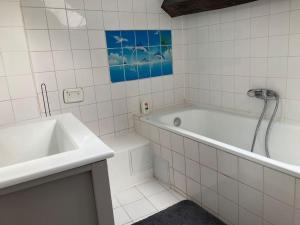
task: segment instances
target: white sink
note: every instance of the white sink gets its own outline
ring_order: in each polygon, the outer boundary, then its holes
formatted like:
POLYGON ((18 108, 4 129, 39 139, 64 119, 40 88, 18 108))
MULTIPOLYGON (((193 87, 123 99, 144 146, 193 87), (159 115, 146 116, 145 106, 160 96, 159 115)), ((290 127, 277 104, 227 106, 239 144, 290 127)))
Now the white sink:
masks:
POLYGON ((77 167, 100 161, 113 156, 113 151, 108 147, 96 136, 89 130, 77 119, 71 114, 64 114, 54 117, 20 125, 8 127, 0 129, 0 188, 6 187, 23 182, 60 172, 77 167))
POLYGON ((46 121, 20 126, 3 129, 0 130, 0 168, 6 166, 18 163, 36 159, 72 150, 78 149, 78 147, 67 134, 67 133, 61 125, 57 120, 49 120, 46 121))

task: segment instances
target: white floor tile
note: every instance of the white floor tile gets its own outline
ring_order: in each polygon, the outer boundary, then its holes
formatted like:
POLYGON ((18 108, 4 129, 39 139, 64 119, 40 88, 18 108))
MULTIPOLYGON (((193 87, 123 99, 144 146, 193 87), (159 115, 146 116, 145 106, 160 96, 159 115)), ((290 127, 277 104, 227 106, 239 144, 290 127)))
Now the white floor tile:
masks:
POLYGON ((167 191, 166 191, 154 195, 150 197, 149 198, 149 199, 154 206, 159 210, 162 210, 171 206, 180 201, 173 195, 171 193, 167 191))
POLYGON ((123 205, 128 204, 141 199, 144 197, 136 188, 132 188, 125 190, 117 194, 116 195, 117 200, 119 201, 121 205, 123 205))
POLYGON ((137 186, 138 190, 143 194, 148 197, 149 196, 159 193, 166 190, 160 183, 159 185, 159 182, 155 180, 148 182, 137 186))
POLYGON ((122 207, 121 207, 114 209, 113 214, 114 212, 114 215, 115 225, 122 225, 130 223, 131 221, 130 217, 128 215, 122 207))
POLYGON ((139 200, 130 204, 124 206, 124 208, 132 219, 135 220, 142 218, 148 215, 152 214, 157 211, 156 210, 149 201, 145 199, 140 199, 142 200, 139 200))
POLYGON ((118 225, 131 225, 131 224, 144 219, 160 211, 177 203, 177 202, 187 199, 183 195, 171 189, 165 185, 154 179, 137 186, 120 192, 112 196, 112 201, 114 210, 115 224, 118 225))

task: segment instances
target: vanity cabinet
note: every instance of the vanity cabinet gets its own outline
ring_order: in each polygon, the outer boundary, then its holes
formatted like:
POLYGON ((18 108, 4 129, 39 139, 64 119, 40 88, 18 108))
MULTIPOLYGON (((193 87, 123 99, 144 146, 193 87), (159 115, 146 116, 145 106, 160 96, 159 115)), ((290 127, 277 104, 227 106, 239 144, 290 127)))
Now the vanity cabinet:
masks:
POLYGON ((0 189, 0 224, 3 225, 114 225, 110 188, 106 160, 105 160, 45 177, 2 189, 0 189))

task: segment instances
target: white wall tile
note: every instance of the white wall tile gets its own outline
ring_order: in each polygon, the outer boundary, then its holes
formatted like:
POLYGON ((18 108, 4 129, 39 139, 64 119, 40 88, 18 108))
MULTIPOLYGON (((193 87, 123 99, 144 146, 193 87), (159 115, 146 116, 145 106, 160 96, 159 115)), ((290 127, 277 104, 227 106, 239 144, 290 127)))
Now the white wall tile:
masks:
POLYGON ((101 10, 102 8, 102 1, 96 0, 84 0, 85 9, 92 10, 101 10))
POLYGON ((220 216, 230 223, 233 224, 238 224, 238 206, 233 203, 230 201, 220 196, 219 197, 219 212, 220 216))
POLYGON ((118 0, 111 0, 113 1, 107 0, 102 0, 102 6, 103 10, 108 11, 117 11, 118 9, 118 0))
POLYGON ((239 224, 242 225, 254 225, 252 224, 262 225, 262 219, 259 217, 247 211, 240 207, 239 210, 239 224))
POLYGON ((90 68, 91 67, 91 63, 90 52, 89 50, 73 50, 73 57, 74 67, 75 69, 79 69, 90 68))
POLYGON ((238 203, 238 182, 230 178, 219 173, 218 176, 218 193, 222 195, 224 197, 236 203, 238 203))
POLYGON ((111 98, 111 90, 109 85, 99 85, 98 87, 97 85, 95 89, 96 93, 96 98, 97 102, 101 102, 110 100, 111 98))
POLYGON ((146 12, 147 10, 147 0, 133 0, 133 11, 138 12, 146 12))
POLYGON ((113 111, 114 115, 119 115, 126 114, 128 112, 127 109, 127 103, 125 99, 121 99, 117 100, 113 100, 113 111))
POLYGON ((66 30, 49 30, 50 37, 52 50, 66 50, 70 49, 70 43, 69 32, 66 30))
POLYGON ((32 51, 49 51, 50 49, 50 42, 48 32, 47 30, 28 30, 27 33, 28 41, 29 45, 29 49, 32 51))
POLYGON ((290 207, 266 195, 264 195, 264 219, 275 225, 282 225, 280 224, 292 225, 293 223, 293 208, 290 207))
POLYGON ((80 111, 82 119, 83 122, 87 122, 96 121, 98 118, 97 112, 97 108, 96 104, 92 104, 90 105, 82 106, 80 107, 80 111))
POLYGON ((184 138, 184 152, 186 157, 195 161, 200 162, 199 158, 199 154, 198 143, 195 141, 188 138, 184 138))
POLYGON ((260 165, 241 158, 239 158, 239 180, 244 183, 250 186, 262 191, 263 189, 263 167, 260 165))
POLYGON ((263 37, 268 36, 269 32, 268 30, 269 28, 269 18, 268 16, 264 16, 262 17, 256 17, 251 19, 251 37, 263 37))
POLYGON ((86 30, 70 30, 70 35, 71 45, 72 49, 89 49, 89 44, 88 35, 86 30))
POLYGON ((103 19, 102 12, 100 11, 87 11, 85 12, 86 16, 87 26, 89 29, 103 29, 103 19))
POLYGON ((173 161, 173 165, 174 169, 175 169, 183 174, 186 174, 186 164, 185 160, 183 156, 175 152, 172 152, 173 161))
POLYGON ((65 0, 65 5, 67 9, 84 9, 84 1, 82 0, 65 0))
POLYGON ((300 209, 300 180, 298 179, 296 179, 296 189, 295 196, 296 194, 295 199, 295 207, 299 209, 300 209))
POLYGON ((209 146, 205 145, 201 143, 199 143, 200 160, 200 164, 207 166, 213 169, 217 170, 217 153, 216 149, 213 148, 209 146))
POLYGON ((133 5, 132 0, 118 0, 118 10, 121 11, 132 11, 132 9, 133 5))
POLYGON ((76 78, 76 82, 78 86, 83 87, 92 86, 93 84, 93 76, 92 69, 78 69, 80 70, 76 70, 75 73, 76 78))
POLYGON ((298 34, 294 35, 291 35, 289 38, 289 55, 292 56, 299 56, 300 54, 299 55, 300 47, 300 35, 298 34))
POLYGON ((288 36, 277 36, 275 37, 270 37, 269 42, 269 56, 273 57, 280 56, 287 56, 288 54, 288 36))
POLYGON ((295 180, 293 177, 292 177, 277 171, 271 169, 265 168, 264 169, 264 192, 269 195, 287 204, 292 205, 294 204, 295 180), (286 185, 281 185, 284 184, 286 185))
POLYGON ((191 198, 199 203, 201 203, 201 189, 200 184, 191 179, 187 178, 187 194, 191 197, 193 197, 191 198))
POLYGON ((269 3, 271 3, 270 7, 270 11, 271 15, 273 13, 278 13, 288 11, 290 8, 290 1, 286 0, 282 0, 284 1, 273 1, 269 3))
POLYGON ((19 6, 19 2, 1 2, 0 5, 0 26, 22 26, 22 16, 21 11, 19 6))
POLYGON ((98 49, 96 50, 92 50, 91 52, 92 66, 95 67, 101 67, 108 66, 108 63, 106 55, 107 54, 105 49, 98 49))
POLYGON ((171 133, 171 149, 183 155, 184 155, 183 137, 174 133, 171 133))
POLYGON ((54 51, 53 53, 53 57, 54 65, 56 70, 64 70, 73 69, 73 64, 72 53, 69 51, 54 51))
POLYGON ((75 88, 76 86, 76 82, 75 75, 73 70, 67 70, 63 71, 57 71, 56 75, 57 81, 58 89, 62 90, 68 88, 75 88))
POLYGON ((200 183, 200 167, 199 163, 196 162, 192 160, 186 159, 186 175, 199 183, 200 183))
POLYGON ((218 188, 218 176, 217 172, 207 167, 203 166, 201 166, 201 185, 202 185, 211 189, 217 192, 218 188))
POLYGON ((29 8, 25 7, 27 8, 22 8, 22 11, 24 19, 25 28, 28 29, 46 29, 48 28, 45 10, 44 8, 29 8))
POLYGON ((0 28, 1 41, 0 46, 1 51, 27 51, 28 49, 26 42, 26 38, 24 30, 18 27, 2 27, 4 28, 0 28))
POLYGON ((162 158, 168 162, 169 166, 172 166, 173 165, 172 154, 171 150, 167 149, 168 148, 161 147, 161 152, 162 158))
POLYGON ((31 57, 33 72, 44 72, 53 71, 54 69, 53 59, 52 54, 51 52, 31 52, 31 57))
POLYGON ((114 133, 114 126, 113 119, 114 118, 110 117, 108 118, 107 118, 100 120, 99 124, 100 130, 100 135, 104 135, 114 133))
POLYGON ((0 77, 0 101, 1 101, 9 100, 10 99, 10 95, 8 87, 7 79, 4 77, 0 77))
POLYGON ((9 77, 8 80, 8 85, 10 92, 11 98, 15 99, 20 98, 34 97, 35 95, 35 88, 33 82, 32 76, 30 75, 28 76, 17 76, 9 77))
POLYGON ((100 30, 89 30, 88 32, 90 48, 93 49, 100 48, 104 48, 106 47, 105 36, 104 31, 100 30))
POLYGON ((294 221, 294 225, 299 225, 300 219, 300 211, 299 210, 295 210, 294 221))
POLYGON ((4 125, 6 124, 13 123, 14 121, 14 114, 11 102, 9 101, 1 101, 0 104, 0 125, 4 125))
POLYGON ((65 6, 65 1, 63 0, 45 0, 45 6, 51 8, 64 8, 65 6))
POLYGON ((46 12, 48 24, 49 29, 64 29, 68 28, 68 22, 67 18, 66 11, 62 9, 47 9, 46 12))
POLYGON ((128 119, 127 115, 122 115, 114 117, 114 124, 115 130, 116 132, 124 130, 129 128, 128 119))
POLYGON ((142 29, 142 28, 147 26, 147 15, 144 13, 134 13, 134 26, 138 29, 142 29))
POLYGON ((254 38, 256 39, 251 39, 251 56, 254 57, 266 57, 268 53, 268 39, 266 38, 254 38))
POLYGON ((111 89, 112 99, 118 99, 125 98, 126 96, 126 88, 124 84, 125 83, 116 83, 111 85, 111 89))
POLYGON ((29 57, 27 52, 6 52, 2 54, 3 58, 3 60, 6 72, 9 75, 24 75, 29 74, 31 73, 30 62, 29 57))
POLYGON ((217 211, 218 213, 218 197, 217 193, 207 188, 202 186, 201 189, 202 199, 202 203, 204 208, 209 208, 207 209, 211 210, 216 213, 217 211))
POLYGON ((289 16, 290 16, 288 12, 287 13, 275 14, 270 16, 270 27, 269 34, 272 35, 281 35, 288 34, 289 30, 289 16))
MULTIPOLYGON (((75 10, 67 10, 67 22, 66 26, 61 25, 57 24, 57 26, 61 26, 61 30, 62 29, 69 27, 71 29, 85 29, 89 22, 90 16, 89 18, 90 12, 91 11, 75 10)), ((62 15, 63 17, 65 16, 63 15, 62 15)))
POLYGON ((290 32, 293 33, 300 33, 300 29, 298 25, 300 20, 300 10, 296 10, 298 11, 292 11, 290 17, 290 32))
POLYGON ((218 170, 222 173, 236 179, 237 178, 238 164, 237 157, 228 153, 222 151, 218 151, 218 170))
POLYGON ((160 138, 160 144, 165 147, 170 149, 171 147, 170 132, 169 132, 165 130, 161 129, 159 130, 160 138))
POLYGON ((175 186, 182 191, 186 192, 186 179, 184 175, 180 173, 175 170, 174 173, 174 178, 175 186))
POLYGON ((37 99, 35 98, 24 98, 26 99, 21 99, 13 100, 12 103, 16 121, 22 121, 37 118, 39 117, 38 104, 37 99))
POLYGON ((116 12, 108 11, 104 11, 103 14, 103 18, 104 18, 103 22, 105 30, 106 29, 119 29, 120 24, 119 22, 118 13, 116 12))
POLYGON ((243 207, 254 214, 260 217, 264 216, 263 215, 263 193, 256 190, 246 185, 240 183, 239 186, 239 205, 243 207))

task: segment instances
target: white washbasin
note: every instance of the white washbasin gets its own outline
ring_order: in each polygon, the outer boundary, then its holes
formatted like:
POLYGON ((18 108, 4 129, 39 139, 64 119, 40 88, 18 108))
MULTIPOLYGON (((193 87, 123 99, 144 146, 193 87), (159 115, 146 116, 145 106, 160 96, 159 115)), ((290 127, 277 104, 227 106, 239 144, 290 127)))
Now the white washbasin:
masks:
POLYGON ((108 147, 96 136, 71 114, 63 114, 51 118, 4 128, 0 129, 0 188, 6 187, 59 172, 99 161, 113 156, 113 151, 108 147))
POLYGON ((18 163, 36 159, 60 153, 72 150, 78 149, 78 147, 67 134, 65 130, 57 120, 46 120, 48 121, 39 122, 25 125, 21 126, 12 127, 0 130, 0 168, 6 166, 18 163))

